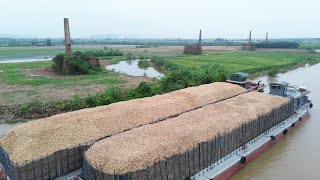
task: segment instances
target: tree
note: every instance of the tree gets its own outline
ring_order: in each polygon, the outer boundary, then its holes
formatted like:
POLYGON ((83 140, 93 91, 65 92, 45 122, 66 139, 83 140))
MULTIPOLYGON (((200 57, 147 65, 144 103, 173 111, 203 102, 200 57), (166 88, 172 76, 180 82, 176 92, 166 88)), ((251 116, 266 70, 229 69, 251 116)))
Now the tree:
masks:
POLYGON ((52 46, 52 42, 51 39, 47 39, 46 42, 46 46, 52 46))
POLYGON ((32 42, 31 40, 31 45, 34 46, 38 44, 38 41, 37 40, 33 40, 32 42))

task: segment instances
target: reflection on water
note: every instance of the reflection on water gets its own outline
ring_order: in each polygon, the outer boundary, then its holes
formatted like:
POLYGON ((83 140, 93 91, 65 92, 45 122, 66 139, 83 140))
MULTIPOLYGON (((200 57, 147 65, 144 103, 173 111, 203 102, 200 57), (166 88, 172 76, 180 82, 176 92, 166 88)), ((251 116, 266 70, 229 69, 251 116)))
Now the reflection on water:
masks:
POLYGON ((0 124, 0 138, 2 138, 6 132, 7 132, 11 129, 23 123, 17 123, 15 124, 0 124))
POLYGON ((145 76, 153 78, 158 78, 163 76, 163 74, 158 71, 153 67, 144 68, 140 68, 138 65, 139 60, 131 60, 127 61, 121 61, 117 64, 110 65, 106 66, 106 69, 109 70, 115 70, 113 71, 124 73, 133 76, 145 76))
POLYGON ((314 180, 320 179, 319 175, 320 149, 320 129, 320 82, 319 78, 320 68, 320 64, 318 64, 313 66, 300 68, 283 74, 278 74, 275 79, 270 79, 267 77, 257 78, 266 83, 272 81, 272 82, 276 81, 280 82, 283 81, 288 82, 291 84, 307 87, 311 91, 310 98, 315 106, 309 112, 307 119, 291 133, 290 133, 283 139, 266 151, 231 178, 233 180, 255 180, 284 179, 293 180, 297 179, 314 180))

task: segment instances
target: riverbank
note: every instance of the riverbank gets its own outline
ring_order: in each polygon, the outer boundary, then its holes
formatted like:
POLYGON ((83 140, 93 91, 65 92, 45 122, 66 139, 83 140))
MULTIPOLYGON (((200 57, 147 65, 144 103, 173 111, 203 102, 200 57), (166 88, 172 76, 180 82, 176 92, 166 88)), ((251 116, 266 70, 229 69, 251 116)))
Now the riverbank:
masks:
MULTIPOLYGON (((211 65, 211 66, 189 69, 179 67, 175 69, 168 69, 163 77, 159 79, 154 78, 148 82, 141 82, 138 87, 130 88, 131 87, 124 88, 114 87, 116 86, 109 87, 103 91, 95 94, 89 94, 85 96, 79 96, 81 95, 74 96, 70 99, 51 102, 38 101, 22 104, 0 107, 0 117, 12 117, 4 121, 10 121, 16 119, 38 119, 58 114, 82 109, 111 104, 116 102, 125 101, 133 99, 147 97, 165 93, 193 86, 197 86, 214 82, 223 82, 227 80, 228 76, 224 67, 217 65, 211 65)), ((151 64, 164 61, 160 58, 153 58, 151 64)), ((86 77, 92 75, 87 75, 86 77)))
MULTIPOLYGON (((50 102, 69 99, 76 95, 82 96, 90 94, 94 94, 105 91, 109 87, 113 86, 126 88, 131 87, 136 87, 141 81, 151 81, 151 78, 145 77, 144 76, 138 77, 129 76, 127 75, 105 70, 100 73, 85 75, 74 76, 68 75, 59 75, 51 71, 52 61, 46 61, 44 62, 30 62, 20 63, 0 64, 0 106, 4 106, 28 103, 36 101, 43 102, 50 102)), ((102 60, 100 64, 111 64, 112 58, 111 56, 109 60, 102 60)))
MULTIPOLYGON (((0 106, 3 112, 11 112, 23 114, 22 118, 37 118, 46 117, 55 114, 78 109, 94 106, 101 104, 99 99, 103 99, 107 89, 111 87, 118 87, 124 89, 135 89, 142 82, 160 81, 143 76, 136 77, 105 70, 100 73, 76 76, 64 76, 58 75, 50 71, 51 61, 45 62, 37 62, 6 64, 0 64, 0 106), (87 104, 93 97, 98 99, 94 99, 94 103, 87 104), (81 104, 84 100, 85 104, 81 104), (39 108, 42 110, 37 112, 39 108)), ((263 52, 233 51, 227 52, 196 56, 179 56, 168 58, 161 58, 160 64, 154 63, 150 63, 159 66, 164 66, 159 69, 170 69, 170 74, 164 76, 166 79, 154 84, 148 89, 138 90, 138 94, 145 93, 141 91, 148 90, 147 95, 153 95, 159 93, 163 93, 182 88, 217 81, 224 81, 230 72, 243 71, 250 73, 252 77, 262 75, 272 75, 302 66, 306 64, 315 64, 320 62, 320 55, 311 53, 275 52, 263 52), (218 71, 219 76, 213 74, 218 71), (204 68, 199 71, 199 67, 204 68), (208 77, 207 73, 212 73, 208 77), (178 67, 187 67, 182 69, 178 67)), ((114 64, 126 59, 126 56, 112 57, 101 57, 101 65, 104 66, 114 64)), ((131 95, 125 90, 125 94, 129 94, 130 98, 124 98, 125 100, 136 97, 131 95)), ((125 65, 129 65, 128 61, 125 65)))

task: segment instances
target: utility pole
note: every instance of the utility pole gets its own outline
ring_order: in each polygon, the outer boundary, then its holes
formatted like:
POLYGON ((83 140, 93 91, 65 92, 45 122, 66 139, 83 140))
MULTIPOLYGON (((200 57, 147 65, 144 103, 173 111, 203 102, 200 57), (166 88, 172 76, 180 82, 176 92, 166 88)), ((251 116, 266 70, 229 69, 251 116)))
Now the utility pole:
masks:
POLYGON ((70 31, 68 18, 64 18, 64 27, 65 37, 65 41, 66 53, 69 54, 72 52, 71 47, 71 42, 70 31))

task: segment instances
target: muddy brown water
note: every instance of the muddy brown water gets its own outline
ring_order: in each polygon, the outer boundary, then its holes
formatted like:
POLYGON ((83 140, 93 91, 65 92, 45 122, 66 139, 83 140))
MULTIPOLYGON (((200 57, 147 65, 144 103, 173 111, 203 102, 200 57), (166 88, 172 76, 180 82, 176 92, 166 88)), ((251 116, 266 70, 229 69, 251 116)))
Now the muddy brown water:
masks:
POLYGON ((293 131, 273 146, 263 153, 232 177, 231 180, 302 180, 320 180, 320 116, 320 64, 314 65, 315 66, 300 68, 283 74, 279 74, 275 79, 266 77, 258 78, 264 82, 277 81, 285 81, 293 84, 308 87, 311 91, 310 98, 314 104, 314 108, 310 110, 305 121, 293 131))

